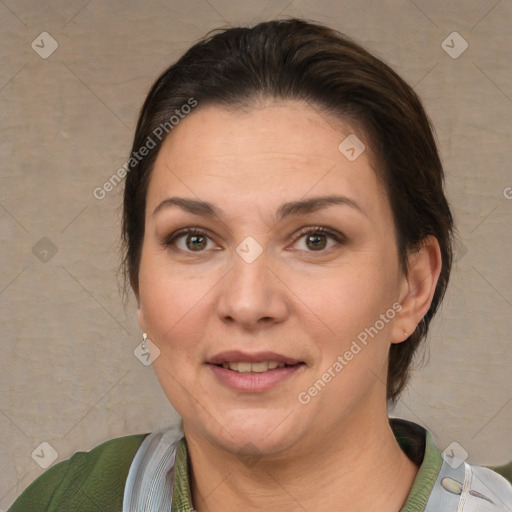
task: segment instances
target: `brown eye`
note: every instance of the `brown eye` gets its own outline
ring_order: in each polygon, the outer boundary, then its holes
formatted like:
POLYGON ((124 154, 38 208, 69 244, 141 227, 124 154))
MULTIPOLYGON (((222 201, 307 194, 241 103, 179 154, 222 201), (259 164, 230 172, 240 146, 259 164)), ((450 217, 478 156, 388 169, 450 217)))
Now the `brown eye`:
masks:
POLYGON ((326 235, 322 234, 313 234, 311 235, 307 235, 306 239, 306 243, 307 247, 313 250, 320 250, 325 248, 327 244, 326 235))
POLYGON ((202 235, 187 235, 186 240, 186 247, 193 251, 201 250, 205 248, 207 244, 207 237, 206 237, 202 235))
POLYGON ((342 243, 344 238, 343 235, 329 230, 323 227, 304 228, 299 232, 299 236, 295 244, 296 245, 296 249, 307 252, 326 252, 333 247, 342 243))
POLYGON ((174 233, 165 241, 164 245, 171 250, 178 250, 189 254, 193 252, 199 253, 200 252, 206 252, 207 249, 212 249, 208 245, 213 243, 212 239, 203 231, 198 229, 186 228, 187 229, 180 230, 174 233))

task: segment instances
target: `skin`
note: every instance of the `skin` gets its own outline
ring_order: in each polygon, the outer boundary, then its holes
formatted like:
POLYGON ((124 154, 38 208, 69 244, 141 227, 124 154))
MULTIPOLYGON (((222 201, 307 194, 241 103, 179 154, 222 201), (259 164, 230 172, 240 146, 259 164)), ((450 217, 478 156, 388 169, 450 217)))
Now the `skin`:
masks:
POLYGON ((145 228, 139 276, 139 325, 161 352, 153 365, 164 392, 182 418, 192 466, 191 479, 193 505, 199 512, 223 510, 375 510, 397 511, 405 501, 418 469, 401 451, 388 424, 386 393, 387 355, 391 344, 402 342, 428 311, 442 264, 437 240, 428 237, 421 249, 411 254, 407 276, 399 267, 392 215, 387 196, 373 169, 369 143, 361 133, 302 102, 268 100, 237 111, 217 106, 200 106, 176 126, 159 151, 148 189, 145 228), (250 353, 272 351, 304 362, 299 372, 265 392, 237 392, 220 382, 205 362, 219 352, 235 349, 250 353), (403 307, 355 357, 306 406, 298 401, 298 394, 308 390, 366 328, 374 324, 396 302, 403 307), (358 203, 361 211, 346 204, 338 204, 275 221, 275 213, 282 203, 335 194, 345 196, 358 203), (224 211, 213 217, 189 213, 176 206, 163 207, 154 215, 155 208, 169 196, 206 200, 224 211), (366 143, 367 150, 351 163, 337 148, 350 132, 366 143), (297 231, 318 226, 344 234, 340 242, 321 234, 320 250, 307 244, 308 236, 297 231), (198 252, 185 234, 166 247, 171 234, 185 227, 201 228, 207 238, 198 252), (236 247, 250 235, 264 251, 250 264, 238 255, 236 247), (240 451, 254 458, 240 457, 240 451))

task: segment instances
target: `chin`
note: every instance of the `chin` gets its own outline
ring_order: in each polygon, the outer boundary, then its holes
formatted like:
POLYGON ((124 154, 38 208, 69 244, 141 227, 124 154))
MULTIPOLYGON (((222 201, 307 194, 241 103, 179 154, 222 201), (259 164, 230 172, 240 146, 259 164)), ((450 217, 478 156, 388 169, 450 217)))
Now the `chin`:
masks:
POLYGON ((293 447, 299 439, 294 437, 293 432, 287 432, 282 435, 272 436, 268 437, 268 431, 266 434, 259 431, 241 431, 234 433, 233 437, 222 436, 213 440, 221 448, 234 454, 242 458, 246 457, 251 458, 260 458, 263 456, 277 456, 293 447))
POLYGON ((301 439, 301 431, 293 414, 283 409, 279 413, 272 409, 252 410, 245 408, 244 409, 232 410, 228 414, 221 416, 217 413, 215 420, 203 418, 206 422, 198 425, 196 415, 194 430, 200 431, 202 436, 207 437, 215 444, 230 452, 250 456, 260 456, 264 454, 276 454, 283 451, 292 446, 301 439))

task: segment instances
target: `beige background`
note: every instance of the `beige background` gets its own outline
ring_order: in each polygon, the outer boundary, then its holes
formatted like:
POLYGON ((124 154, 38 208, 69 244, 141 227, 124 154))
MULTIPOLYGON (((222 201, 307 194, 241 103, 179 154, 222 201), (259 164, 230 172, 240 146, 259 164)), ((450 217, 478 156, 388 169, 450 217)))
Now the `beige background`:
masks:
MULTIPOLYGON (((325 22, 352 36, 390 64, 418 90, 436 127, 447 176, 447 189, 460 231, 459 257, 445 304, 430 334, 429 364, 416 375, 395 413, 429 427, 440 449, 456 440, 469 454, 469 462, 495 465, 512 459, 512 391, 510 333, 512 326, 512 267, 510 263, 512 206, 512 156, 511 124, 512 110, 512 2, 508 0, 411 1, 325 0, 268 1, 186 0, 172 1, 0 0, 0 114, 0 314, 2 345, 0 384, 0 509, 6 509, 16 496, 43 471, 30 455, 44 441, 58 452, 58 462, 113 437, 148 431, 177 420, 151 371, 132 354, 140 341, 133 299, 124 309, 116 281, 121 185, 100 201, 92 194, 126 161, 139 108, 153 79, 190 45, 212 28, 289 15, 325 22), (457 58, 452 58, 440 45, 455 30, 470 46, 457 58), (45 60, 31 46, 32 41, 42 47, 40 33, 47 32, 58 42, 58 49, 45 60)), ((451 36, 452 53, 463 47, 451 36)))

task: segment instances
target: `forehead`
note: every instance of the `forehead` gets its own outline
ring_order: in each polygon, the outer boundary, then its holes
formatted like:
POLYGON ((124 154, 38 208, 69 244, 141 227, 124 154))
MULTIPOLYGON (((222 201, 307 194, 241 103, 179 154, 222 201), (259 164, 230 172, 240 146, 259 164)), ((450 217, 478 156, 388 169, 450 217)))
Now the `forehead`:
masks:
POLYGON ((170 195, 180 194, 189 197, 222 199, 227 203, 240 204, 242 195, 248 201, 250 197, 261 206, 272 203, 272 196, 276 195, 284 200, 336 191, 352 197, 368 209, 377 212, 382 201, 387 202, 371 163, 369 148, 362 133, 354 131, 349 125, 303 102, 293 101, 272 101, 246 109, 235 110, 213 105, 199 106, 176 126, 162 144, 154 166, 148 192, 148 207, 170 195))

